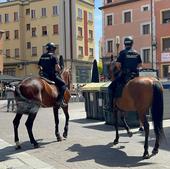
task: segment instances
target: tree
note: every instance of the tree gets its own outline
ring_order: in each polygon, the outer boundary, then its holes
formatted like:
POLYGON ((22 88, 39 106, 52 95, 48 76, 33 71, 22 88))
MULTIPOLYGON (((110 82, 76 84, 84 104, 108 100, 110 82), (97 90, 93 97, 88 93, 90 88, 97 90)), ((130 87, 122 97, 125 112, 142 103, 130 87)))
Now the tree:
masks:
POLYGON ((92 76, 91 81, 92 82, 98 83, 99 81, 99 74, 97 64, 96 58, 93 62, 92 72, 92 76))

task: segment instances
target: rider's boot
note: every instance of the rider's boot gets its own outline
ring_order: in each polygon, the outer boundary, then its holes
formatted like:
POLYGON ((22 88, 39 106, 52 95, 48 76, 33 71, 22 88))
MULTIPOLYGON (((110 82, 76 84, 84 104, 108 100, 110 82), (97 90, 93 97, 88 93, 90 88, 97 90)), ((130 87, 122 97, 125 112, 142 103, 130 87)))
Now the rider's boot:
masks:
POLYGON ((66 104, 64 100, 64 95, 66 88, 66 86, 62 86, 60 89, 60 94, 59 98, 60 106, 62 107, 66 107, 67 106, 67 102, 66 104))

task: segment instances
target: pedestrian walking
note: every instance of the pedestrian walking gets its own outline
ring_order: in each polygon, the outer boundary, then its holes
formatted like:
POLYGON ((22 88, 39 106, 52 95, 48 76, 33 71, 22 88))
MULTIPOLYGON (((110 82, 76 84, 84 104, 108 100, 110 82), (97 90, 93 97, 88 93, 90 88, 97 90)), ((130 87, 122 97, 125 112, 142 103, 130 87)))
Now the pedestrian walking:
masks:
POLYGON ((5 90, 7 102, 7 112, 9 112, 10 108, 10 104, 11 106, 11 111, 14 111, 14 104, 15 100, 14 93, 15 87, 11 85, 7 85, 9 86, 6 86, 5 90))

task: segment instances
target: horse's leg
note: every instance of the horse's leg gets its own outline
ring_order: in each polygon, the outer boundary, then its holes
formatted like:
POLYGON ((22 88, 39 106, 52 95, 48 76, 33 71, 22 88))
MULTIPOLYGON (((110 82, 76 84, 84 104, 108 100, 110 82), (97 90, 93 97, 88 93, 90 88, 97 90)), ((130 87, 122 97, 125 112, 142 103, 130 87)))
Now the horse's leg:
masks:
POLYGON ((118 144, 119 140, 118 126, 118 111, 116 110, 114 110, 115 124, 114 124, 116 132, 116 137, 114 141, 114 145, 118 144))
POLYGON ((33 123, 35 119, 37 113, 30 113, 28 116, 27 120, 25 124, 27 129, 31 144, 35 145, 34 146, 34 148, 38 148, 38 144, 34 138, 32 131, 33 123))
POLYGON ((14 140, 16 144, 16 149, 15 147, 16 150, 21 148, 19 141, 18 133, 18 129, 20 122, 20 120, 22 116, 22 114, 19 114, 17 113, 13 121, 14 131, 14 140))
POLYGON ((55 106, 56 107, 53 107, 54 118, 55 122, 55 134, 57 138, 57 141, 62 141, 62 138, 59 132, 59 114, 58 113, 59 107, 55 106))
POLYGON ((143 157, 144 159, 148 159, 149 158, 148 147, 148 143, 149 129, 149 124, 145 114, 143 120, 141 119, 142 122, 144 127, 145 135, 144 151, 143 157))
POLYGON ((68 106, 64 108, 63 107, 64 114, 66 119, 65 124, 63 136, 65 138, 67 138, 68 132, 69 119, 68 106))
POLYGON ((121 112, 121 119, 125 128, 127 131, 128 136, 131 137, 132 137, 133 133, 131 132, 129 127, 126 121, 125 116, 125 112, 121 112))

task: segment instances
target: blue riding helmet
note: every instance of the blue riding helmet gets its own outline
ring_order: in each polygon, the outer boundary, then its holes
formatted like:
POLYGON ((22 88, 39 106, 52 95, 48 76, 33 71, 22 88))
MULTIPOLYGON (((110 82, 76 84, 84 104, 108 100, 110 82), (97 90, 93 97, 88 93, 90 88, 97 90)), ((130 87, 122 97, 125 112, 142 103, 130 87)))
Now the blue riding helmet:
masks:
POLYGON ((54 43, 50 42, 51 43, 46 44, 46 47, 47 51, 52 51, 56 50, 56 47, 54 43))

